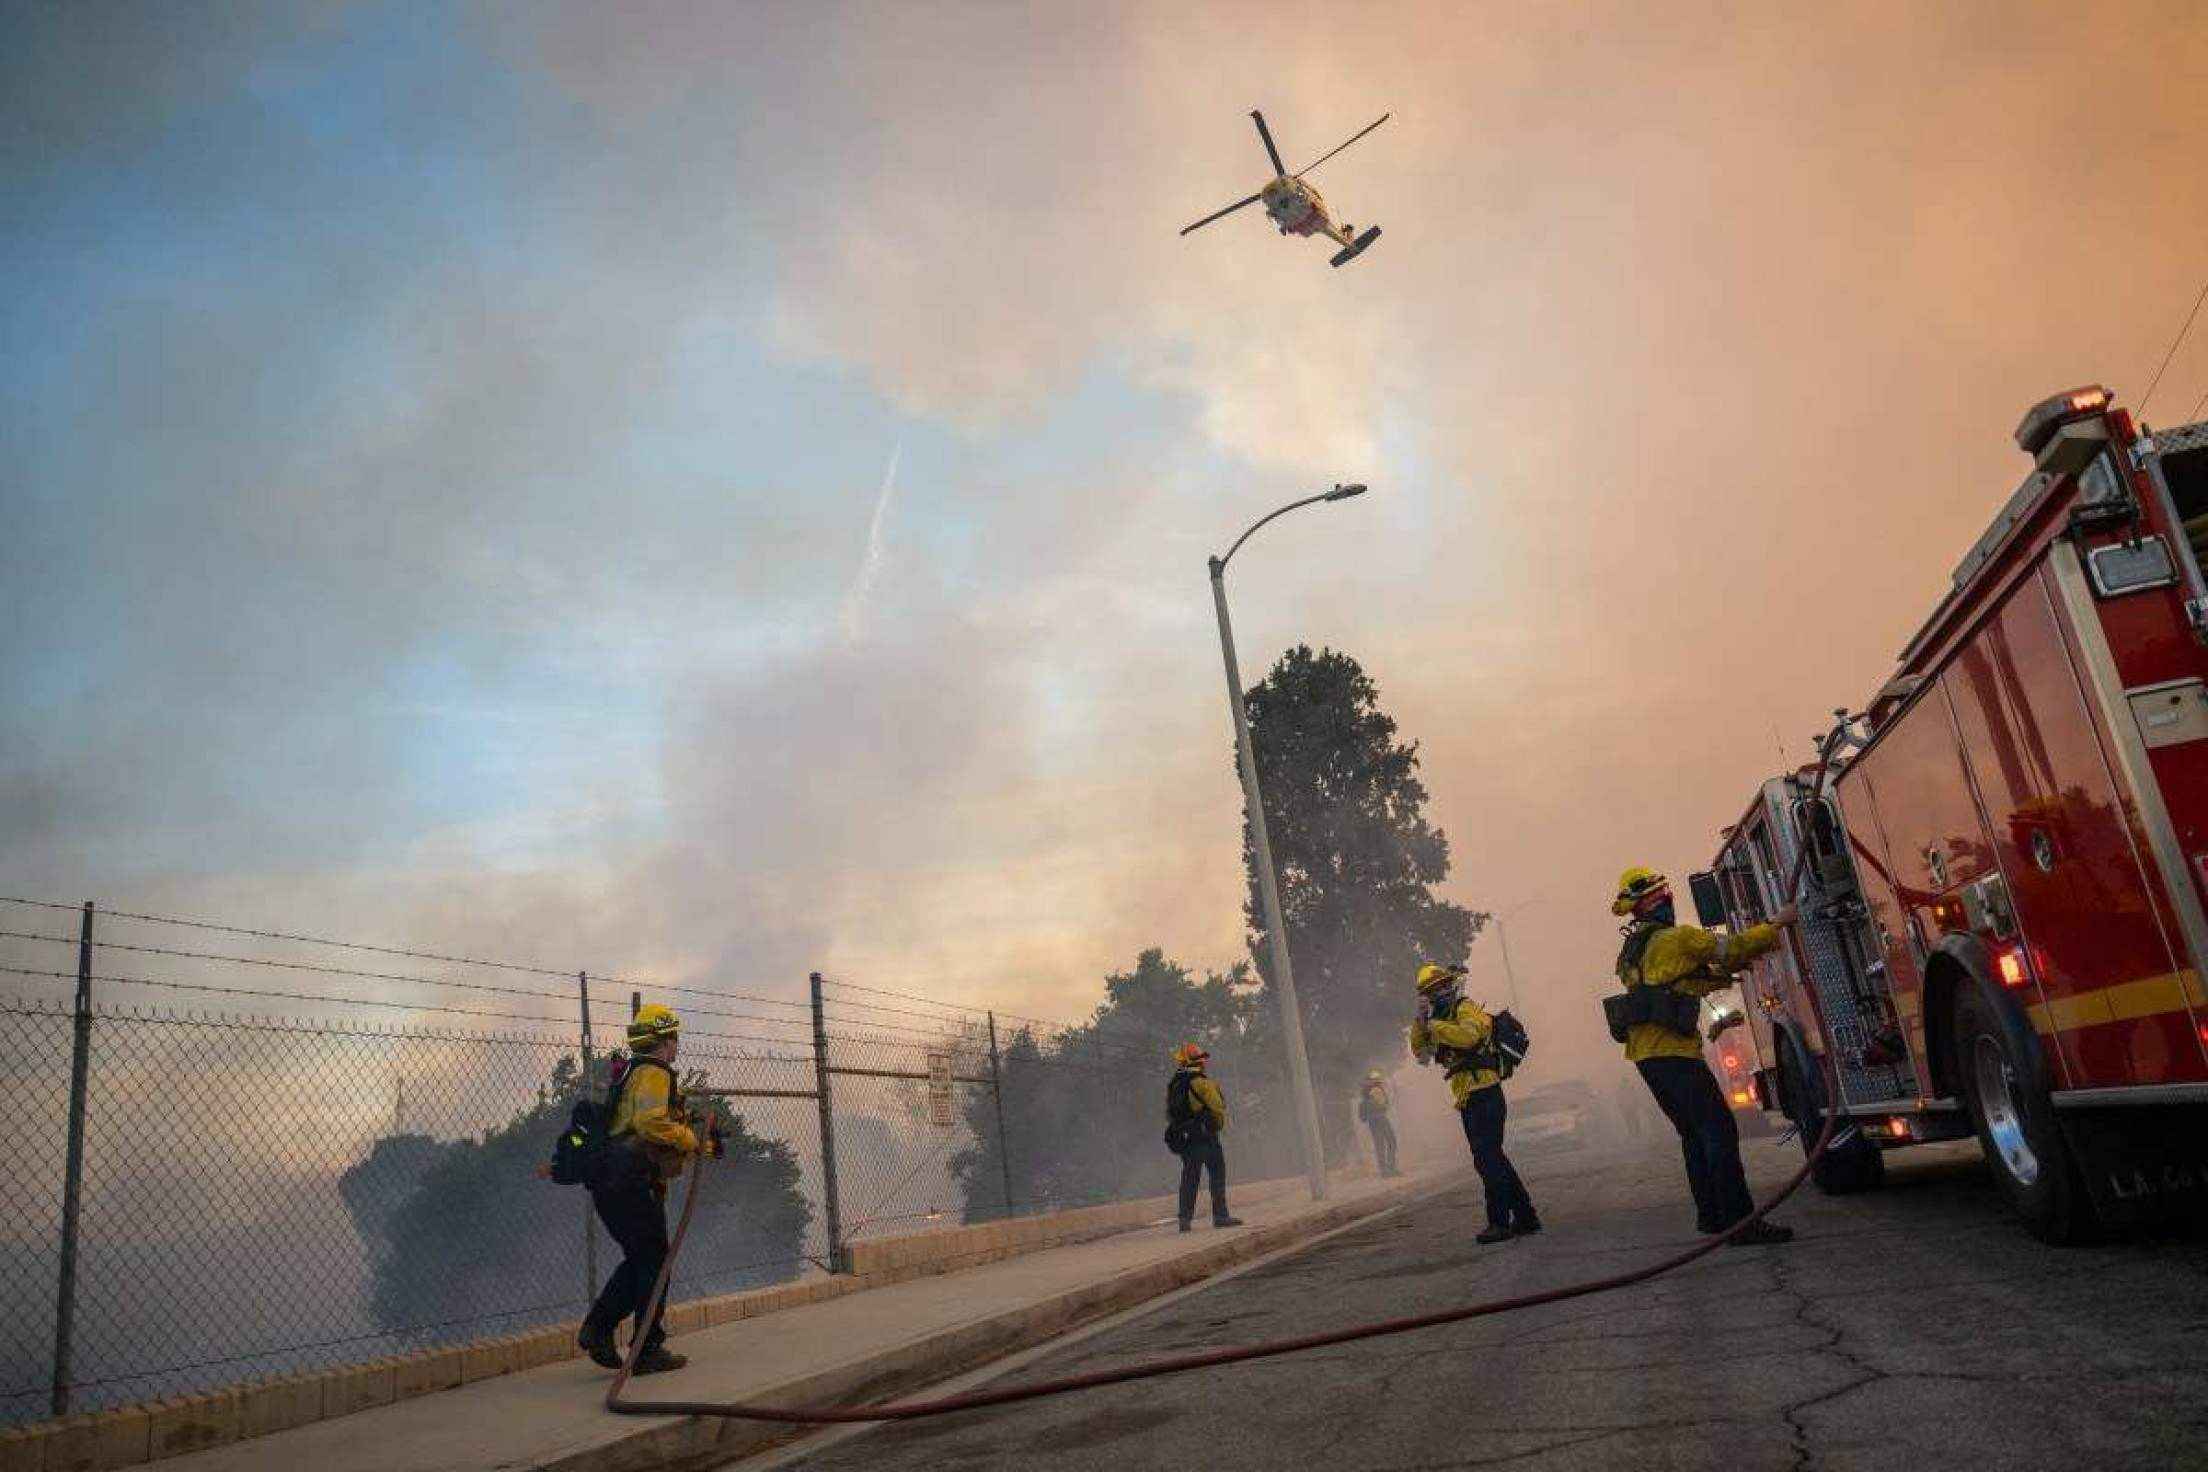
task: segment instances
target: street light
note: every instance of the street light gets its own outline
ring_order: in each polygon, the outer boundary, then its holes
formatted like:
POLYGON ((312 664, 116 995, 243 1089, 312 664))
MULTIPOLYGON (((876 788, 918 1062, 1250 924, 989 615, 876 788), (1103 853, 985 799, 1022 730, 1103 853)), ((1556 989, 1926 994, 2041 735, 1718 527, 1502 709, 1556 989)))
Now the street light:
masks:
POLYGON ((1547 896, 1536 896, 1493 913, 1492 919, 1495 926, 1504 970, 1514 1012, 1522 1010, 1518 989, 1508 947, 1506 921, 1508 916, 1535 903, 1547 896))
POLYGON ((1285 1038, 1311 1197, 1315 1200, 1326 1199, 1325 1169, 1318 1116, 1281 911, 1278 890, 1222 577, 1227 563, 1257 529, 1292 510, 1318 502, 1346 500, 1366 492, 1364 484, 1337 484, 1332 490, 1286 504, 1254 523, 1232 544, 1226 554, 1208 559, 1248 819, 1253 833, 1262 902, 1270 940, 1273 975, 1278 985, 1285 1038))

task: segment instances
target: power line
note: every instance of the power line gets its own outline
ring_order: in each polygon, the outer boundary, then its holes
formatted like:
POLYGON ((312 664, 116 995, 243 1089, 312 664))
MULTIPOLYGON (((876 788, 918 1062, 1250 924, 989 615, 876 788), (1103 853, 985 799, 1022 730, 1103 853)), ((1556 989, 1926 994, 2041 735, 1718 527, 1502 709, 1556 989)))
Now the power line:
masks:
MULTIPOLYGON (((2208 280, 2204 280, 2202 288, 2160 365, 2155 372, 2140 402, 2139 417, 2143 420, 2149 403, 2164 374, 2187 335, 2204 302, 2208 300, 2208 280)), ((2203 403, 2208 403, 2208 395, 2204 395, 2203 403)))

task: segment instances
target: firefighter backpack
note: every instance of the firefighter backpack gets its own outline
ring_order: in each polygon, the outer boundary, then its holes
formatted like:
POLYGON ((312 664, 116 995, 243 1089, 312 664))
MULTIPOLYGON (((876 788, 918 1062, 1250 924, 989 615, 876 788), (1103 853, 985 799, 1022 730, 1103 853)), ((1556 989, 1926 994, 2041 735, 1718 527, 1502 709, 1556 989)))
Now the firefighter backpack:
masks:
POLYGON ((1522 1022, 1508 1009, 1499 1012, 1493 1017, 1491 1039, 1499 1078, 1508 1080, 1525 1059, 1530 1046, 1530 1038, 1522 1022))
POLYGON ((1197 1106, 1192 1096, 1192 1088, 1195 1075, 1185 1071, 1176 1073, 1168 1086, 1166 1103, 1168 1122, 1164 1135, 1164 1142, 1169 1151, 1177 1155, 1184 1153, 1189 1146, 1206 1136, 1207 1117, 1197 1106))
POLYGON ((609 1186, 635 1174, 630 1157, 638 1157, 627 1141, 613 1141, 608 1134, 624 1085, 640 1066, 668 1067, 656 1059, 615 1060, 605 1097, 601 1100, 586 1092, 572 1107, 567 1127, 555 1141, 549 1175, 555 1183, 566 1185, 609 1186))

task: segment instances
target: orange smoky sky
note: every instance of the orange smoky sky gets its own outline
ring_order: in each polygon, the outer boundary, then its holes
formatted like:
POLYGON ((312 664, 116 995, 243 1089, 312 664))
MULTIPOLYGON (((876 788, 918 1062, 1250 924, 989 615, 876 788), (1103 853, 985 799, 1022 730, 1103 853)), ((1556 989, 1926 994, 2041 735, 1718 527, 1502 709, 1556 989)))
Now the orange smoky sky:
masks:
MULTIPOLYGON (((430 34, 372 28, 357 10, 270 13, 153 70, 143 115, 89 125, 53 87, 24 99, 39 190, 89 212, 94 173, 151 167, 227 98, 262 174, 223 185, 247 216, 268 190, 295 226, 252 238, 263 270, 187 310, 160 302, 175 261, 111 249, 85 371, 10 399, 44 424, 31 464, 48 501, 97 480, 107 537, 221 523, 229 605, 111 566, 105 616, 31 632, 110 651, 95 693, 128 718, 84 741, 85 692, 21 654, 10 668, 55 694, 16 722, 10 885, 186 905, 214 914, 788 990, 813 968, 952 1000, 1068 1017, 1147 944, 1197 966, 1242 956, 1239 800, 1203 559, 1274 504, 1342 480, 1373 494, 1282 520, 1236 558, 1230 585, 1246 676, 1304 640, 1359 657, 1420 758, 1456 860, 1452 897, 1503 912, 1535 1021, 1592 1039, 1594 993, 1615 946, 1606 900, 1623 864, 1697 868, 1762 776, 1800 760, 1831 708, 1863 701, 2025 465, 2008 434, 2031 400, 2097 380, 2135 407, 2206 272, 2208 19, 2175 5, 531 6, 430 34), (1178 227, 1263 183, 1254 106, 1297 167, 1387 110, 1391 123, 1314 175, 1338 214, 1386 234, 1349 269, 1245 212, 1181 239, 1178 227), (193 406, 113 365, 156 351, 228 364, 274 346, 347 391, 193 406), (350 78, 397 118, 352 154, 280 147, 266 129, 327 127, 350 78), (321 179, 344 211, 393 201, 390 250, 324 237, 286 196, 321 179), (444 803, 422 749, 495 767, 499 802, 444 803), (212 646, 221 718, 156 695, 212 646), (123 477, 72 436, 158 446, 162 476, 123 477)), ((2147 418, 2175 422, 2208 387, 2208 328, 2172 362, 2147 418)), ((64 22, 42 55, 80 54, 64 22)))

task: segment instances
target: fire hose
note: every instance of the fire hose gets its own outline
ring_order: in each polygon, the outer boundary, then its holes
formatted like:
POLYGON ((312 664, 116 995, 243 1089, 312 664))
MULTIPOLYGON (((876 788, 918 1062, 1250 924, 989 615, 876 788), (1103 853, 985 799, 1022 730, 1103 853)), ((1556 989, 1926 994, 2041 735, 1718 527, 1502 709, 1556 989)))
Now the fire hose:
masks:
MULTIPOLYGON (((624 1415, 678 1414, 808 1425, 903 1421, 1010 1404, 1446 1325, 1613 1291, 1650 1281, 1687 1265, 1724 1246, 1787 1200, 1802 1184, 1831 1145, 1841 1115, 1828 1106, 1821 1131, 1792 1178, 1733 1226, 1655 1263, 1610 1276, 1495 1300, 1258 1343, 1164 1357, 1136 1364, 1027 1384, 896 1404, 845 1408, 815 1408, 687 1400, 629 1400, 623 1396, 647 1338, 638 1332, 604 1399, 607 1410, 624 1415)), ((699 1162, 695 1160, 677 1228, 640 1325, 656 1321, 700 1192, 699 1162)), ((1824 1047, 1823 1070, 1827 1104, 1838 1102, 1837 1053, 1813 985, 1802 988, 1824 1047)), ((1820 797, 1829 766, 1846 726, 1845 714, 1821 744, 1811 797, 1820 797)), ((1782 894, 1794 895, 1805 868, 1810 845, 1804 840, 1782 894)))

